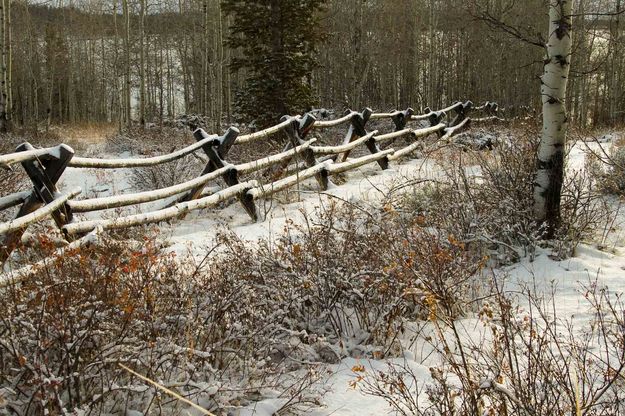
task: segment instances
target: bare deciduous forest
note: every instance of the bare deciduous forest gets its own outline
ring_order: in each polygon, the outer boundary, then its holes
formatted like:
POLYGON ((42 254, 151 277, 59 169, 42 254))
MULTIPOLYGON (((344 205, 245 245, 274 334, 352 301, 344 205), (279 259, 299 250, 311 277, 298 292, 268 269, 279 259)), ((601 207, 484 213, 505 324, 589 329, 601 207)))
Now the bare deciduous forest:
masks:
MULTIPOLYGON (((224 12, 219 1, 146 2, 129 0, 108 2, 32 3, 25 1, 4 2, 3 78, 7 100, 7 116, 17 125, 34 126, 48 123, 107 122, 127 123, 144 121, 158 123, 181 114, 205 114, 214 127, 236 120, 235 96, 249 73, 238 59, 242 51, 225 43, 233 16, 224 12)), ((310 9, 301 13, 318 13, 318 32, 324 36, 315 49, 318 62, 308 79, 317 105, 337 109, 370 107, 382 110, 401 108, 441 108, 451 101, 469 97, 476 102, 491 101, 504 103, 511 112, 538 109, 541 100, 537 92, 544 51, 530 43, 545 43, 545 7, 542 1, 488 1, 462 4, 444 1, 346 1, 328 1, 321 11, 310 9)), ((576 1, 573 20, 575 31, 568 104, 571 119, 582 126, 612 125, 624 119, 625 94, 620 15, 609 16, 621 7, 617 1, 576 1)))

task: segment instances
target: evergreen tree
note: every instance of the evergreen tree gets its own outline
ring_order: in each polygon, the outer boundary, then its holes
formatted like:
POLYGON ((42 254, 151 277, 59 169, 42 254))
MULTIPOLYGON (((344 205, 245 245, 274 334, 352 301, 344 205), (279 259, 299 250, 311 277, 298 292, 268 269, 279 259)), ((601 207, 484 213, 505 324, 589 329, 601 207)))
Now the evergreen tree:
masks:
POLYGON ((247 78, 235 97, 235 104, 241 116, 249 120, 254 119, 260 128, 276 123, 282 115, 303 112, 315 103, 311 77, 312 71, 317 64, 316 47, 322 39, 319 22, 319 15, 327 0, 222 0, 222 6, 224 11, 233 17, 228 44, 232 48, 239 49, 241 54, 233 59, 231 69, 235 72, 243 69, 247 70, 247 78))

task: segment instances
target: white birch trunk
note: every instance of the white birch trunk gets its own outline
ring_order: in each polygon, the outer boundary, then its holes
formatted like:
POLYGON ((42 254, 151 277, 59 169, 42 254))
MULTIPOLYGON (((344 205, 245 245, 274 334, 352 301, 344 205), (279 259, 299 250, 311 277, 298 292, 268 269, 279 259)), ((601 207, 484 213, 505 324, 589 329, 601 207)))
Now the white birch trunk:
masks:
POLYGON ((539 224, 545 224, 546 232, 545 237, 550 238, 559 224, 560 218, 560 197, 564 174, 564 154, 568 121, 565 105, 566 91, 571 59, 571 22, 572 0, 550 0, 549 7, 549 35, 543 75, 541 79, 541 92, 543 107, 543 130, 537 157, 537 168, 534 187, 535 218, 539 224))

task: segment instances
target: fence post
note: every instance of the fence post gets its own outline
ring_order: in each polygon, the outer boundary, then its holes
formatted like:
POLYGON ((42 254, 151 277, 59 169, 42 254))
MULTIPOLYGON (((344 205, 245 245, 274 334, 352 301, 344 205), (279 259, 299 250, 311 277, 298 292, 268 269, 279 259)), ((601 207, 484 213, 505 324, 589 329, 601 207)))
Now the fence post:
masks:
MULTIPOLYGON (((230 127, 223 136, 215 138, 215 140, 202 146, 202 148, 209 160, 201 174, 204 175, 227 166, 224 160, 239 134, 239 130, 234 127, 230 127)), ((257 218, 256 206, 253 199, 248 196, 246 192, 242 192, 237 197, 250 217, 256 222, 257 218)), ((233 186, 239 184, 237 171, 233 169, 221 176, 228 186, 233 186)), ((179 200, 182 202, 197 199, 200 195, 206 184, 202 184, 190 191, 179 200)), ((194 137, 198 142, 210 137, 203 129, 198 127, 193 133, 194 137)))
MULTIPOLYGON (((43 157, 36 160, 31 160, 22 162, 22 166, 33 184, 33 190, 28 198, 24 202, 17 213, 15 218, 19 218, 28 214, 36 210, 43 205, 50 203, 55 200, 55 195, 58 191, 56 185, 74 154, 74 150, 70 147, 66 145, 57 146, 58 154, 48 158, 43 157)), ((18 245, 26 228, 5 235, 0 240, 4 248, 0 254, 0 263, 4 262, 10 254, 18 245)), ((52 216, 57 226, 60 229, 72 220, 73 216, 70 208, 68 204, 64 204, 61 209, 52 213, 52 216)), ((16 149, 17 152, 32 150, 35 148, 28 142, 19 145, 16 149)))
POLYGON ((395 131, 399 131, 404 129, 408 121, 410 121, 411 117, 414 113, 414 111, 411 107, 403 111, 398 111, 394 113, 391 117, 392 120, 395 125, 395 131))
MULTIPOLYGON (((443 111, 432 112, 429 108, 428 106, 424 111, 428 114, 428 120, 429 122, 431 127, 437 126, 446 116, 446 115, 443 111)), ((441 138, 443 135, 443 130, 438 130, 437 133, 438 138, 441 138)))
POLYGON ((461 123, 468 115, 474 104, 470 101, 466 101, 466 102, 459 105, 454 108, 456 112, 456 116, 448 126, 449 127, 453 127, 461 123))
MULTIPOLYGON (((306 113, 300 120, 293 118, 290 124, 284 130, 289 139, 290 147, 294 148, 303 144, 305 141, 304 139, 316 121, 316 119, 311 113, 306 113)), ((302 151, 302 158, 307 167, 311 167, 318 164, 312 149, 309 148, 302 151)), ((315 176, 316 179, 320 187, 324 191, 328 189, 329 181, 327 171, 323 170, 315 176)), ((281 122, 287 120, 289 116, 282 116, 281 122)))
MULTIPOLYGON (((370 108, 366 108, 360 113, 359 113, 348 110, 346 114, 351 114, 351 125, 347 135, 344 141, 345 145, 359 138, 367 135, 366 124, 369 120, 373 112, 370 108)), ((364 143, 372 154, 380 152, 380 150, 374 137, 372 137, 364 143)), ((385 157, 377 161, 377 162, 383 170, 388 169, 389 165, 388 157, 385 157)), ((348 151, 338 156, 337 162, 341 162, 347 159, 350 151, 348 151)))

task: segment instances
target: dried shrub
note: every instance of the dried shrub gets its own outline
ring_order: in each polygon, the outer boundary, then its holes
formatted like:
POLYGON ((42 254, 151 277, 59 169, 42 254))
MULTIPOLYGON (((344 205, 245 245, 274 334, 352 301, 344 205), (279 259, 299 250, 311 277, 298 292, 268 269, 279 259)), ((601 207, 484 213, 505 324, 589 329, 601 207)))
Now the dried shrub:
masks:
POLYGON ((588 322, 580 328, 556 315, 555 299, 546 299, 530 289, 523 289, 521 294, 530 307, 521 309, 497 283, 491 298, 484 304, 479 315, 481 326, 472 321, 465 324, 475 332, 477 326, 481 330, 471 337, 459 336, 464 331, 462 322, 431 320, 431 325, 438 329, 431 345, 438 351, 440 362, 430 368, 430 378, 425 378, 409 364, 390 364, 386 370, 368 372, 358 368, 354 384, 367 394, 383 398, 398 414, 431 416, 440 415, 562 415, 566 414, 607 416, 623 414, 625 410, 625 358, 624 305, 621 298, 593 282, 581 289, 590 307, 588 322))
POLYGON ((187 156, 180 159, 161 165, 137 168, 133 168, 129 177, 129 182, 132 187, 139 191, 145 191, 163 188, 182 183, 200 175, 203 168, 203 163, 192 156, 187 156))
POLYGON ((612 219, 605 201, 595 191, 596 185, 591 175, 580 173, 567 176, 563 185, 561 205, 561 223, 555 241, 542 241, 542 233, 534 219, 533 185, 536 165, 535 160, 538 140, 535 133, 514 133, 511 137, 498 138, 496 147, 492 151, 480 152, 464 149, 442 149, 431 155, 438 159, 443 168, 443 174, 435 181, 422 181, 414 186, 404 188, 403 192, 392 196, 389 202, 403 212, 419 212, 427 225, 451 233, 478 253, 489 256, 495 264, 509 264, 526 255, 532 255, 536 246, 543 245, 553 246, 556 257, 565 257, 571 255, 577 244, 605 227, 612 219))

